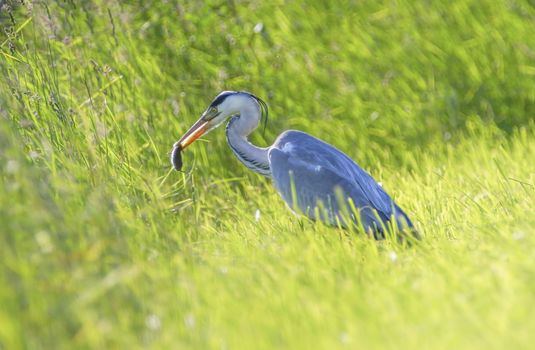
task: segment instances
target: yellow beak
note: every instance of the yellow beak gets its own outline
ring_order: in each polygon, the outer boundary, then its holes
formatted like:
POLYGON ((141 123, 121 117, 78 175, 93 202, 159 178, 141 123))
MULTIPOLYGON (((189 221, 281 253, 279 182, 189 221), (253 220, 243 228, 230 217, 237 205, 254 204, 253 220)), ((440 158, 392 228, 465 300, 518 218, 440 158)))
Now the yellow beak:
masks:
POLYGON ((203 116, 181 137, 175 145, 175 147, 179 147, 181 151, 183 150, 199 137, 205 133, 208 128, 208 121, 203 116))

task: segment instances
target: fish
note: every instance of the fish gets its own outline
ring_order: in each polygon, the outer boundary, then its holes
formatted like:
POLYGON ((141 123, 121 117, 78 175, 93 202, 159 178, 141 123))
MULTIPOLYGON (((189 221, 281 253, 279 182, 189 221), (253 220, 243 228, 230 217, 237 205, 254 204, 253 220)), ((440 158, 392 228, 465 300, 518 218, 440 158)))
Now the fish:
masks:
POLYGON ((173 167, 176 171, 180 171, 182 168, 183 163, 182 160, 182 154, 181 156, 182 149, 180 145, 175 145, 172 150, 171 153, 171 162, 173 167))

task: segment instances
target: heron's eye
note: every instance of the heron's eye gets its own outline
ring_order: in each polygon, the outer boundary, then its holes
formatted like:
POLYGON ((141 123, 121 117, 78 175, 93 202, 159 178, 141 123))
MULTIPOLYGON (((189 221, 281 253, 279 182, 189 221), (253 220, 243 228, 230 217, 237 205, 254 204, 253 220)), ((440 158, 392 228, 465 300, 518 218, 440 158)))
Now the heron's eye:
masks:
POLYGON ((210 119, 212 119, 216 117, 217 115, 217 108, 215 107, 211 107, 208 112, 207 114, 208 114, 210 119))

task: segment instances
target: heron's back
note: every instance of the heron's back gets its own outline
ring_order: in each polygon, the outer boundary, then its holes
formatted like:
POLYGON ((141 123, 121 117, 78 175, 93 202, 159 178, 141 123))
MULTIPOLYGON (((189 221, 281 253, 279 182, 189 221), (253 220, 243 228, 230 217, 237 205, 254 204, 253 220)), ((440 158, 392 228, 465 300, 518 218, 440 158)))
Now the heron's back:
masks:
POLYGON ((370 228, 375 231, 381 231, 391 217, 395 217, 399 227, 413 228, 413 224, 408 217, 375 180, 354 161, 344 153, 332 146, 304 132, 289 130, 279 136, 269 151, 269 160, 275 186, 290 207, 296 204, 303 213, 312 218, 317 219, 314 214, 318 201, 329 208, 329 217, 319 219, 334 224, 344 208, 340 208, 338 192, 342 192, 345 198, 350 198, 355 206, 359 209, 361 222, 366 229, 370 228))

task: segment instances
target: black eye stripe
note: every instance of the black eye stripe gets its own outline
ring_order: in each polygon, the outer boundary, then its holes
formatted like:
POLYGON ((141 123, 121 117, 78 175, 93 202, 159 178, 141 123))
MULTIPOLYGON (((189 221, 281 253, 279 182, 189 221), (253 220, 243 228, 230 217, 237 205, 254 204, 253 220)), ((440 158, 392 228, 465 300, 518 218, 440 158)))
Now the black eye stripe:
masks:
POLYGON ((229 96, 237 94, 239 92, 230 91, 221 94, 215 98, 211 104, 212 107, 220 104, 229 96))
MULTIPOLYGON (((268 119, 268 107, 265 101, 254 95, 248 92, 244 91, 225 91, 219 95, 214 99, 210 105, 210 108, 215 108, 222 103, 227 97, 238 94, 245 94, 256 100, 260 106, 261 110, 261 115, 264 119, 264 134, 267 125, 268 119)), ((218 117, 219 113, 212 117, 211 119, 218 117)))

